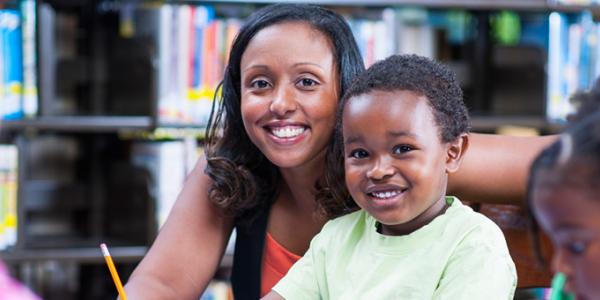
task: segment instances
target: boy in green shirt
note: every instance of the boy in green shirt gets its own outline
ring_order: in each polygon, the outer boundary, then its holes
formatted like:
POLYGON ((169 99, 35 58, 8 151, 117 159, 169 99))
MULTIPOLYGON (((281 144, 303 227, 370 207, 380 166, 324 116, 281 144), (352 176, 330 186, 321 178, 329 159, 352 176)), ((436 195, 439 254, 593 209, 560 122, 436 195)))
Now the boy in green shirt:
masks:
POLYGON ((329 222, 312 241, 309 249, 264 299, 512 299, 516 285, 516 272, 501 231, 493 222, 462 204, 457 198, 445 196, 448 174, 457 171, 468 145, 468 114, 462 99, 462 92, 454 75, 449 69, 429 59, 413 55, 397 55, 375 64, 355 80, 342 99, 334 141, 329 150, 325 189, 319 195, 319 203, 329 216, 345 215, 329 222))

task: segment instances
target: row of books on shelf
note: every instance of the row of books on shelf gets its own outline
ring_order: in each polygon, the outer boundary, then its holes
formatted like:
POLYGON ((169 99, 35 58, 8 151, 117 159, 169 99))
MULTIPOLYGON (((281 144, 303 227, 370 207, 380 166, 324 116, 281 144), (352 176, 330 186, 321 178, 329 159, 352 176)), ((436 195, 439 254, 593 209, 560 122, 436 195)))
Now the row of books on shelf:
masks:
POLYGON ((203 151, 203 147, 198 147, 195 138, 189 138, 183 140, 155 142, 155 141, 137 142, 133 144, 131 162, 137 166, 146 169, 151 177, 150 188, 150 193, 155 202, 155 217, 159 228, 163 225, 182 188, 186 177, 193 168, 196 161, 203 151))
POLYGON ((242 21, 236 18, 216 18, 215 7, 204 5, 179 5, 165 4, 158 7, 159 80, 158 78, 159 116, 160 120, 165 123, 189 123, 203 125, 207 123, 214 97, 215 89, 223 76, 228 53, 234 38, 240 28, 242 21))
POLYGON ((17 147, 14 145, 0 145, 0 251, 15 245, 17 240, 17 177, 18 155, 17 147))
MULTIPOLYGON (((154 18, 158 18, 159 80, 158 88, 159 102, 159 119, 165 123, 188 123, 206 125, 215 94, 215 89, 222 78, 232 42, 243 21, 236 18, 225 18, 217 15, 215 7, 207 5, 165 4, 158 7, 140 8, 155 11, 154 18)), ((367 66, 394 53, 413 53, 436 58, 436 30, 444 29, 450 31, 449 38, 454 42, 463 42, 466 36, 467 26, 465 12, 429 12, 424 9, 399 9, 390 8, 382 10, 380 17, 375 19, 357 18, 347 14, 346 18, 352 29, 367 66)))
MULTIPOLYGON (((157 89, 159 121, 164 124, 180 124, 205 125, 212 107, 216 88, 223 75, 232 41, 243 23, 239 18, 223 17, 215 6, 207 5, 173 4, 147 5, 142 4, 120 15, 124 35, 135 35, 135 28, 156 28, 155 36, 157 48, 157 89)), ((346 15, 367 66, 394 53, 414 53, 438 59, 440 37, 437 32, 443 31, 447 44, 461 44, 475 34, 475 24, 468 12, 457 10, 442 11, 413 8, 386 8, 381 10, 379 16, 366 18, 346 15)), ((578 14, 551 13, 546 24, 550 29, 533 31, 548 48, 547 116, 551 119, 562 119, 570 109, 568 97, 574 90, 589 86, 589 82, 597 76, 600 64, 596 58, 600 50, 598 42, 600 32, 589 11, 578 14)), ((0 61, 1 65, 0 92, 0 119, 17 119, 36 115, 38 108, 36 57, 36 9, 34 0, 22 0, 18 8, 0 10, 0 61)), ((528 25, 522 21, 521 33, 527 33, 528 25)))
POLYGON ((600 4, 600 0, 550 0, 547 2, 554 3, 565 5, 575 5, 579 6, 594 5, 598 5, 600 4))
MULTIPOLYGON (((152 10, 158 10, 159 72, 158 96, 160 122, 206 125, 217 85, 222 77, 231 43, 242 23, 240 19, 220 17, 215 7, 207 5, 183 5, 165 4, 152 10)), ((570 112, 569 96, 576 90, 589 87, 589 83, 597 76, 600 69, 596 59, 598 48, 598 24, 593 21, 589 12, 576 14, 552 13, 541 18, 524 17, 519 19, 517 14, 502 13, 505 18, 495 23, 494 33, 510 46, 521 43, 548 51, 547 118, 554 120, 562 120, 570 112), (555 17, 563 20, 557 32, 555 17), (507 22, 512 22, 512 26, 506 26, 507 22)), ((375 62, 395 53, 413 53, 437 59, 448 59, 447 55, 439 52, 447 46, 438 44, 459 45, 473 39, 477 33, 475 19, 469 12, 458 10, 430 10, 422 8, 385 8, 373 17, 355 16, 351 14, 344 15, 354 34, 367 67, 375 62)))
POLYGON ((19 7, 11 9, 0 9, 0 120, 20 119, 26 116, 34 116, 37 112, 38 99, 37 95, 36 52, 35 28, 36 24, 35 0, 22 0, 19 7))
POLYGON ((600 23, 595 22, 590 12, 585 12, 575 15, 554 12, 549 15, 549 39, 547 73, 547 99, 546 116, 552 120, 562 120, 575 110, 574 104, 570 102, 570 98, 575 92, 589 89, 600 74, 600 23))

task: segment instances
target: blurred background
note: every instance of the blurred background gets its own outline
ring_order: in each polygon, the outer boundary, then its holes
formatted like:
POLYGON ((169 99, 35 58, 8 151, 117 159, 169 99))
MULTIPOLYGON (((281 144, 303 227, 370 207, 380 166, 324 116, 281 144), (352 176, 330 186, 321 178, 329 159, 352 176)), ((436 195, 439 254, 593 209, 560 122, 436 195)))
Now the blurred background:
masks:
MULTIPOLYGON (((203 150, 204 129, 213 103, 214 90, 222 76, 228 50, 245 17, 261 6, 281 1, 256 0, 190 1, 18 0, 0 2, 0 256, 13 275, 45 299, 115 299, 117 294, 98 247, 101 242, 107 243, 124 282, 152 242, 176 198, 186 176, 203 150)), ((344 15, 353 30, 367 66, 394 53, 414 53, 431 57, 449 65, 458 75, 472 119, 473 132, 527 135, 559 133, 566 115, 574 109, 568 98, 574 91, 588 89, 600 72, 600 6, 599 1, 505 0, 433 0, 417 1, 395 0, 316 0, 308 2, 325 6, 344 15)), ((550 272, 536 267, 526 228, 525 210, 520 206, 478 204, 476 199, 464 199, 498 223, 506 234, 512 256, 518 267, 520 291, 550 285, 550 272)), ((228 299, 228 276, 232 261, 229 249, 215 280, 202 299, 228 299)), ((552 251, 546 240, 546 255, 552 251)))

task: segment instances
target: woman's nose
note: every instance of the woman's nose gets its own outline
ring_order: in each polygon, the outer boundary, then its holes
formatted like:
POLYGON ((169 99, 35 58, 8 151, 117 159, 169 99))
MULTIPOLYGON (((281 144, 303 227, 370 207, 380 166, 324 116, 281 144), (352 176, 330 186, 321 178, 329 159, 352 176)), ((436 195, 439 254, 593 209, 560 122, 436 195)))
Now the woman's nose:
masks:
POLYGON ((294 95, 290 88, 285 86, 281 86, 275 93, 270 106, 270 111, 278 117, 282 117, 287 115, 297 109, 297 103, 294 98, 294 95))

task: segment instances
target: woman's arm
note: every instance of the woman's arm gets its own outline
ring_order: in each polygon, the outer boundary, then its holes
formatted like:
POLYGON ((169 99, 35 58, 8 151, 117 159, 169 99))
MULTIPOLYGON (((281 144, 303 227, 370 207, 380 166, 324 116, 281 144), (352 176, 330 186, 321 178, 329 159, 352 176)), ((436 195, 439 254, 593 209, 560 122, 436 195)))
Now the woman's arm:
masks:
POLYGON ((484 203, 522 204, 525 194, 529 166, 537 154, 544 148, 556 140, 557 136, 531 137, 516 137, 473 133, 470 137, 470 144, 461 166, 457 172, 451 174, 448 183, 448 194, 458 196, 461 200, 484 203))
POLYGON ((199 162, 187 179, 183 189, 176 202, 166 222, 160 231, 150 250, 134 271, 125 287, 129 299, 198 299, 201 293, 209 283, 218 267, 232 229, 232 219, 223 216, 208 198, 208 190, 210 183, 210 178, 203 173, 207 161, 202 157, 199 162))

